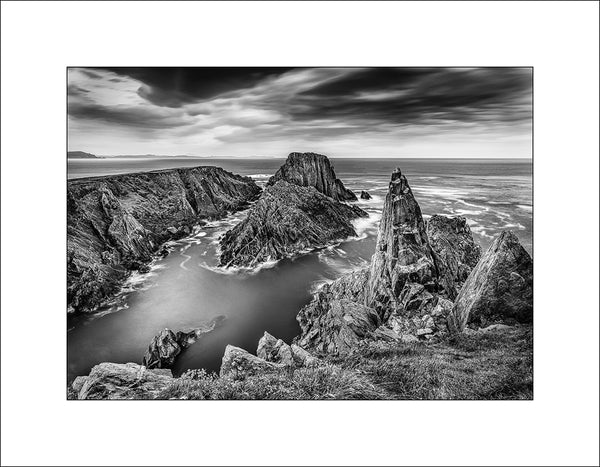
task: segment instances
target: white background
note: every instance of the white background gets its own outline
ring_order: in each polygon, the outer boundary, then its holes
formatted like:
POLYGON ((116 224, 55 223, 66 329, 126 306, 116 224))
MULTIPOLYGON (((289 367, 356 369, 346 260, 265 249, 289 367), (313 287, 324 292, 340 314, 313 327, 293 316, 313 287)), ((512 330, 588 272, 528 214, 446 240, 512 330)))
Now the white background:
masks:
POLYGON ((339 464, 475 465, 598 465, 598 2, 543 2, 291 3, 250 3, 66 2, 62 4, 2 2, 2 181, 2 465, 43 465, 339 464), (66 65, 246 65, 360 65, 364 66, 477 65, 535 66, 535 105, 534 206, 535 214, 535 401, 529 402, 67 402, 65 398, 66 364, 65 271, 66 65))

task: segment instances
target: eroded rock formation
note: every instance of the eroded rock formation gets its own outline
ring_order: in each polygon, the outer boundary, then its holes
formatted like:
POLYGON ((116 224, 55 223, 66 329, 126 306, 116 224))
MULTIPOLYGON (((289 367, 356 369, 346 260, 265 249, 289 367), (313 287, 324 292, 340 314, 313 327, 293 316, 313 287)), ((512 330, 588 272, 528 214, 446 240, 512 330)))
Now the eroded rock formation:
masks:
POLYGON ((364 200, 367 200, 372 199, 371 195, 366 191, 364 190, 362 190, 360 194, 360 198, 364 200))
POLYGON ((434 251, 444 262, 456 285, 460 285, 464 282, 481 257, 481 247, 475 243, 473 236, 466 219, 460 216, 454 217, 449 217, 438 215, 434 215, 426 222, 426 230, 428 239, 431 246, 434 251))
POLYGON ((504 231, 496 238, 479 261, 467 279, 454 303, 449 319, 449 324, 453 332, 462 332, 467 324, 483 327, 496 323, 532 322, 533 316, 533 264, 530 256, 520 243, 516 235, 511 231, 504 231))
POLYGON ((311 187, 300 186, 281 180, 266 188, 259 200, 251 207, 246 218, 223 236, 220 242, 221 255, 220 260, 221 266, 235 266, 252 267, 264 262, 292 256, 302 251, 325 245, 333 241, 357 235, 351 220, 368 215, 358 207, 338 202, 311 187))
POLYGON ((231 212, 245 208, 261 191, 251 178, 235 175, 217 167, 197 167, 120 175, 69 180, 67 191, 67 296, 69 309, 75 311, 91 311, 102 303, 106 297, 116 292, 131 270, 143 270, 164 241, 180 238, 191 233, 191 227, 206 218, 220 218, 231 212))
POLYGON ((326 156, 310 152, 306 153, 295 153, 290 153, 286 161, 270 179, 267 183, 268 186, 276 184, 278 181, 283 180, 296 185, 307 187, 313 187, 318 191, 338 201, 356 201, 357 197, 353 192, 345 187, 341 180, 337 178, 334 170, 329 160, 326 156))
POLYGON ((170 368, 174 365, 176 358, 180 353, 198 340, 202 336, 212 331, 224 321, 225 316, 219 316, 200 327, 192 329, 179 331, 175 332, 167 328, 162 331, 153 338, 143 358, 143 365, 149 369, 158 368, 170 368))
POLYGON ((374 307, 385 320, 394 311, 402 314, 406 309, 407 302, 403 298, 406 294, 405 288, 409 290, 417 284, 422 285, 428 293, 444 293, 453 298, 455 291, 452 279, 441 259, 433 251, 428 240, 421 211, 405 176, 401 173, 400 169, 396 169, 392 174, 382 213, 375 254, 372 258, 368 289, 367 304, 374 307))

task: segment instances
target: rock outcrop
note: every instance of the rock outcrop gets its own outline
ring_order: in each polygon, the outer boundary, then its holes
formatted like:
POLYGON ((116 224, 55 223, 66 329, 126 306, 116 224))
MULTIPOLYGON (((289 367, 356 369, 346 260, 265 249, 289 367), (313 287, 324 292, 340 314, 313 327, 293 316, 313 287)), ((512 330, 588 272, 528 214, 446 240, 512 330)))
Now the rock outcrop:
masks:
POLYGON ((309 367, 318 365, 319 360, 313 356, 308 352, 297 345, 293 344, 290 346, 280 339, 276 338, 266 331, 263 336, 259 341, 257 351, 257 356, 269 362, 280 363, 287 367, 309 367))
POLYGON ((220 316, 200 327, 192 329, 174 332, 167 328, 162 331, 153 338, 143 358, 142 364, 149 369, 160 368, 171 368, 174 364, 177 356, 204 335, 212 331, 225 320, 225 316, 220 316))
POLYGON ((243 349, 231 345, 227 345, 222 361, 220 372, 220 377, 230 377, 234 379, 241 379, 250 376, 266 372, 284 369, 285 365, 278 363, 269 362, 259 357, 253 355, 243 349))
POLYGON ((290 153, 286 161, 268 181, 266 186, 271 186, 282 180, 297 185, 307 187, 313 187, 318 191, 338 201, 356 201, 358 197, 350 190, 346 189, 342 181, 337 178, 333 168, 329 160, 326 156, 314 153, 295 153, 290 153))
POLYGON ((152 399, 158 397, 159 393, 174 380, 170 370, 150 370, 143 366, 133 363, 120 364, 112 363, 101 363, 92 368, 88 376, 78 377, 74 380, 71 386, 78 399, 152 399))
POLYGON ((351 220, 368 215, 358 207, 338 202, 313 188, 296 185, 282 180, 266 188, 259 200, 251 207, 246 218, 223 236, 220 242, 220 265, 226 267, 233 266, 252 267, 264 262, 277 260, 342 239, 357 235, 351 220))
POLYGON ((382 318, 386 319, 392 312, 403 314, 408 304, 406 296, 417 285, 422 285, 428 293, 443 293, 452 298, 456 296, 453 281, 443 262, 434 252, 430 246, 420 208, 414 197, 407 180, 400 170, 396 169, 392 174, 389 190, 386 196, 379 228, 376 251, 372 258, 366 304, 375 308, 382 318))
MULTIPOLYGON (((343 276, 330 284, 326 284, 314 295, 313 300, 300 311, 297 318, 302 331, 298 341, 303 347, 324 352, 347 352, 362 338, 381 338, 392 340, 412 341, 447 332, 447 321, 456 292, 454 277, 441 256, 434 251, 430 244, 419 205, 415 199, 404 175, 397 169, 393 172, 380 223, 376 251, 368 267, 343 276)), ((460 238, 464 241, 459 246, 460 252, 452 252, 452 244, 445 244, 444 253, 463 260, 468 243, 467 238, 460 238)), ((438 229, 437 238, 447 238, 447 234, 438 229)), ((467 237, 467 233, 461 232, 462 237, 467 237)))
POLYGON ((317 294, 311 303, 302 309, 296 317, 302 331, 297 343, 304 348, 314 349, 320 352, 342 354, 349 352, 362 339, 369 337, 381 324, 380 319, 375 310, 353 301, 344 298, 335 300, 329 292, 328 288, 324 287, 317 294))
POLYGON ((143 270, 164 242, 182 237, 191 233, 191 227, 205 219, 219 218, 248 206, 249 202, 257 198, 261 190, 252 179, 235 175, 217 167, 198 167, 121 175, 68 180, 67 192, 67 298, 69 309, 76 312, 93 310, 118 289, 131 270, 143 270))
POLYGON ((449 217, 438 215, 434 215, 426 222, 426 230, 428 239, 431 246, 434 251, 443 261, 457 286, 462 285, 481 257, 481 247, 475 243, 473 236, 466 219, 460 216, 454 217, 449 217))
POLYGON ((455 302, 449 318, 449 325, 453 332, 462 332, 467 324, 483 327, 496 323, 532 322, 533 316, 533 264, 530 256, 522 246, 514 233, 510 231, 505 231, 496 238, 474 268, 464 284, 455 302))
POLYGON ((360 194, 360 198, 364 200, 367 200, 372 199, 371 195, 366 191, 364 190, 362 190, 360 194))

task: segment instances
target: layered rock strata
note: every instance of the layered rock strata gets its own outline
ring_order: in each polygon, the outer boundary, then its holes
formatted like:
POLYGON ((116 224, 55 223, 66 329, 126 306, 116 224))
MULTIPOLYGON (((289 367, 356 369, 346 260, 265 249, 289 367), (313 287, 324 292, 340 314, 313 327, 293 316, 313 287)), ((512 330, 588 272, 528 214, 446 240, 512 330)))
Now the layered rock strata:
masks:
POLYGON ((192 227, 205 219, 221 218, 231 212, 246 208, 249 202, 257 198, 261 190, 252 179, 236 175, 216 167, 197 167, 120 175, 69 180, 67 190, 67 298, 69 310, 78 312, 93 310, 118 289, 131 270, 146 270, 146 265, 164 242, 190 235, 192 227))
POLYGON ((337 179, 334 169, 329 160, 326 156, 310 152, 306 153, 295 153, 290 153, 286 161, 270 179, 267 183, 268 186, 274 185, 281 180, 297 185, 307 187, 313 187, 318 191, 338 201, 356 201, 357 197, 353 192, 345 187, 341 180, 337 179))
POLYGON ((352 236, 357 236, 351 220, 368 215, 358 207, 338 202, 313 188, 296 185, 281 180, 266 188, 259 200, 251 207, 246 218, 223 236, 220 242, 220 265, 227 267, 232 266, 253 267, 263 262, 276 260, 295 255, 301 252, 352 236))

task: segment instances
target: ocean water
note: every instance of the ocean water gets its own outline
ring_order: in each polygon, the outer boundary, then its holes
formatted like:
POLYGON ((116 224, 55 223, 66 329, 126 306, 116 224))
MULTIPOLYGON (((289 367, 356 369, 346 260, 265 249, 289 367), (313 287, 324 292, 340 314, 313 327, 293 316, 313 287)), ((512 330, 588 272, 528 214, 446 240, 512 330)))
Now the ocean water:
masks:
MULTIPOLYGON (((166 258, 154 261, 148 274, 133 274, 124 286, 121 293, 107 306, 89 315, 68 317, 68 379, 87 374, 94 364, 106 361, 119 363, 132 362, 141 363, 142 357, 153 336, 166 327, 176 330, 193 327, 221 315, 226 317, 223 325, 201 339, 181 354, 173 371, 177 375, 190 368, 204 368, 209 371, 218 371, 225 346, 230 343, 254 353, 264 330, 289 343, 300 332, 295 317, 300 308, 310 301, 312 292, 322 284, 368 264, 374 250, 381 210, 392 170, 399 166, 405 174, 426 219, 433 214, 461 215, 467 218, 476 240, 485 250, 496 235, 506 229, 513 230, 532 255, 532 161, 502 160, 395 159, 331 159, 338 177, 353 191, 367 190, 374 198, 367 201, 359 200, 357 204, 369 213, 369 218, 355 221, 358 237, 342 240, 336 245, 252 270, 225 270, 218 268, 217 247, 220 236, 244 217, 245 213, 241 212, 196 230, 192 236, 169 244, 171 252, 166 258)), ((285 159, 262 159, 138 158, 69 160, 68 177, 73 178, 202 165, 214 165, 255 179, 262 186, 285 159)))

